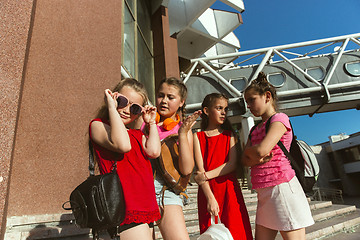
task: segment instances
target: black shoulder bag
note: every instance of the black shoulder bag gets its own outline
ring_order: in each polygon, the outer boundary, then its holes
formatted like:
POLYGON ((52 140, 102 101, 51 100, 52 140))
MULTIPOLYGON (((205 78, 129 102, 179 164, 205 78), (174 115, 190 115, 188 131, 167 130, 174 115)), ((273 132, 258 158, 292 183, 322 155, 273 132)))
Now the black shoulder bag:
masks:
POLYGON ((103 175, 94 175, 94 159, 91 142, 89 140, 89 168, 90 176, 82 183, 74 189, 70 195, 70 200, 66 202, 61 206, 66 210, 71 210, 75 218, 76 225, 82 228, 92 228, 93 239, 99 239, 98 232, 102 230, 105 230, 119 226, 124 219, 125 215, 125 206, 122 188, 116 168, 117 168, 117 162, 115 161, 111 172, 103 175), (66 203, 70 203, 71 207, 65 207, 66 203))

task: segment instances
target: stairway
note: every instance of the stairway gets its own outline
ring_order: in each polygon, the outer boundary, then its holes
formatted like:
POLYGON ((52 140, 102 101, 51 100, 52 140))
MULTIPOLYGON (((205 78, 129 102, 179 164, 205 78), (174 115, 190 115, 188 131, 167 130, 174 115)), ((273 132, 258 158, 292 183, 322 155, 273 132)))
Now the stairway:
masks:
MULTIPOLYGON (((360 209, 358 209, 354 206, 334 204, 330 201, 309 201, 309 202, 313 217, 316 223, 312 226, 306 228, 306 239, 309 240, 315 239, 338 240, 360 240, 360 209)), ((191 240, 195 240, 199 236, 199 232, 197 210, 197 187, 194 183, 194 186, 189 186, 187 191, 190 198, 190 203, 184 207, 184 213, 187 227, 191 240)), ((251 193, 251 190, 242 190, 247 208, 254 235, 254 226, 257 201, 256 193, 251 193)), ((158 228, 156 226, 155 231, 157 240, 162 239, 158 228)), ((282 239, 279 233, 275 240, 282 239)))
MULTIPOLYGON (((309 201, 313 217, 316 222, 313 226, 306 228, 306 240, 318 239, 327 240, 360 240, 360 210, 354 206, 334 204, 330 201, 309 201)), ((30 216, 28 218, 14 219, 7 219, 7 230, 4 240, 30 240, 34 239, 61 240, 91 240, 92 238, 89 229, 81 229, 74 225, 72 214, 61 214, 30 216)), ((188 194, 190 198, 189 204, 183 208, 188 232, 191 240, 195 240, 199 235, 199 231, 197 209, 197 184, 188 187, 188 194)), ((243 190, 243 194, 249 215, 253 231, 254 227, 257 199, 257 195, 249 190, 243 190)), ((162 238, 158 227, 155 227, 155 235, 157 240, 161 240, 162 238)), ((111 240, 104 232, 101 236, 101 240, 111 240)), ((279 233, 275 240, 282 239, 279 233)))

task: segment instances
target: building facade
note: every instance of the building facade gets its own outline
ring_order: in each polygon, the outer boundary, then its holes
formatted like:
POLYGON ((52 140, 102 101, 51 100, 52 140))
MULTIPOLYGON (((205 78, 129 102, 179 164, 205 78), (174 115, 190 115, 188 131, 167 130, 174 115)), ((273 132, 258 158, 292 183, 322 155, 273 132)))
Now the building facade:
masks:
POLYGON ((329 141, 312 147, 317 156, 320 168, 320 171, 317 184, 318 187, 323 188, 336 189, 341 190, 344 195, 349 196, 360 196, 360 132, 349 135, 345 135, 343 134, 330 136, 329 141))
POLYGON ((9 234, 14 225, 39 224, 46 221, 60 221, 64 216, 64 210, 60 207, 69 197, 71 190, 84 180, 88 174, 87 144, 89 123, 103 102, 103 91, 107 88, 111 88, 124 77, 134 77, 146 85, 151 101, 154 101, 156 83, 166 77, 174 76, 179 77, 182 68, 187 68, 189 64, 184 46, 194 44, 200 37, 207 45, 195 53, 194 57, 225 51, 236 51, 240 46, 237 39, 222 41, 225 36, 233 36, 231 31, 242 23, 240 12, 244 10, 242 1, 228 1, 236 9, 235 13, 217 12, 208 9, 215 1, 196 1, 98 0, 27 0, 19 1, 5 0, 0 2, 0 66, 1 108, 0 135, 0 216, 1 220, 0 239, 9 234), (226 32, 211 32, 212 28, 206 25, 201 17, 205 12, 215 20, 230 18, 231 24, 218 21, 218 26, 227 25, 226 32))

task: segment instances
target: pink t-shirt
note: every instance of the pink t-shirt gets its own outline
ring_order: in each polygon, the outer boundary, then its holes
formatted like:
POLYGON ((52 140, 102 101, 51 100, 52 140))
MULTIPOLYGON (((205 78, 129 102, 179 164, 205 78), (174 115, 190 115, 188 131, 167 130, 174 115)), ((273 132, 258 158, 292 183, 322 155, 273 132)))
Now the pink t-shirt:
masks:
MULTIPOLYGON (((281 184, 281 183, 288 182, 295 176, 295 172, 292 168, 289 161, 279 146, 275 144, 275 146, 271 151, 273 154, 273 158, 268 162, 263 164, 257 165, 251 167, 251 180, 253 187, 253 189, 269 187, 281 184)), ((292 131, 288 116, 283 113, 276 113, 271 119, 270 125, 274 122, 279 122, 283 123, 287 130, 280 140, 289 151, 292 139, 292 131)), ((251 134, 251 145, 259 144, 264 138, 266 134, 265 126, 267 121, 255 128, 251 134)))

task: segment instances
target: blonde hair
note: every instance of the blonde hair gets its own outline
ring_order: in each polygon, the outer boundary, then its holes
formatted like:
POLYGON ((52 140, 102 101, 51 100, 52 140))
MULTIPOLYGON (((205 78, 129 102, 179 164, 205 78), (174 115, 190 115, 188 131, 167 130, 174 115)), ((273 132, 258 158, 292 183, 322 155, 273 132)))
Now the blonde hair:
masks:
MULTIPOLYGON (((142 105, 145 106, 148 102, 148 97, 147 92, 143 84, 133 78, 126 78, 122 80, 112 89, 112 92, 120 92, 123 87, 129 87, 133 89, 140 94, 143 99, 143 101, 142 105)), ((105 102, 104 104, 98 111, 96 115, 96 118, 102 118, 109 119, 109 114, 107 106, 105 102)))

